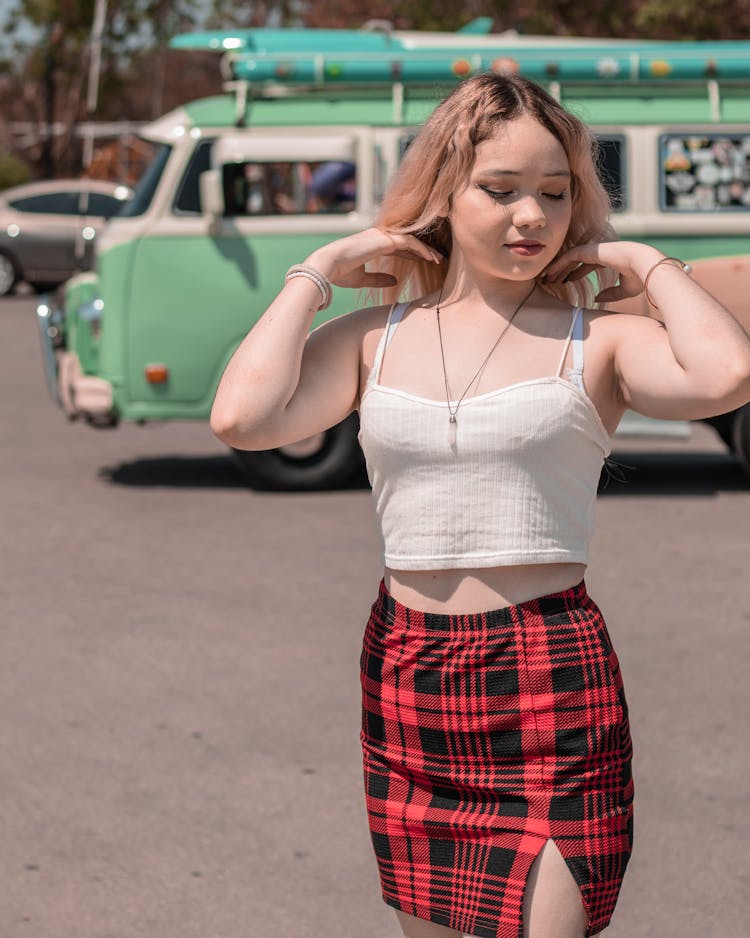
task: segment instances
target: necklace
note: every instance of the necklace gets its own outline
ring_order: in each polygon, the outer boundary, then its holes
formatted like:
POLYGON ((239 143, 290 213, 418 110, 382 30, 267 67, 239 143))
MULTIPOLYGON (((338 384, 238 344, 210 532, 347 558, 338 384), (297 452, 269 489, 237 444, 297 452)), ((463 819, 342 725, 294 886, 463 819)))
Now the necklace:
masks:
POLYGON ((451 394, 448 381, 440 319, 440 305, 442 298, 443 287, 442 286, 436 305, 436 315, 445 385, 447 404, 449 413, 450 443, 455 443, 457 426, 457 416, 459 408, 464 398, 509 329, 516 315, 532 294, 536 288, 536 282, 531 290, 521 301, 515 309, 492 346, 456 403, 455 407, 451 408, 451 394))

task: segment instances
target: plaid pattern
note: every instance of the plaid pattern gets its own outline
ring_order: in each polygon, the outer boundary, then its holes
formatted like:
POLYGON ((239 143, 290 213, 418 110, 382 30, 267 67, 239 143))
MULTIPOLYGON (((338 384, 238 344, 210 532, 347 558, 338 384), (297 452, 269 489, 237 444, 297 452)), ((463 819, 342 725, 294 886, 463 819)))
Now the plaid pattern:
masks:
POLYGON ((531 864, 548 838, 553 838, 579 887, 588 917, 587 935, 594 935, 609 924, 632 847, 632 811, 631 746, 626 703, 618 664, 601 614, 582 584, 566 591, 475 616, 432 614, 411 610, 393 599, 382 584, 365 632, 361 661, 364 773, 368 817, 385 903, 409 914, 485 938, 522 938, 522 895, 531 864))

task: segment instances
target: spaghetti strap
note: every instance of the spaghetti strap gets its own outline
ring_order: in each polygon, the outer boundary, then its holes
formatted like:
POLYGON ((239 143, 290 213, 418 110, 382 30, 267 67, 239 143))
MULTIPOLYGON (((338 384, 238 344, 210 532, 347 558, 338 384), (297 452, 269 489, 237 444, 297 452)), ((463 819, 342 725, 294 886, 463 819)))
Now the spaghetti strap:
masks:
POLYGON ((380 377, 380 373, 385 350, 392 337, 395 330, 409 304, 406 302, 402 303, 394 303, 389 312, 384 329, 377 347, 371 371, 368 380, 368 384, 375 384, 379 383, 380 377))
MULTIPOLYGON (((564 346, 556 374, 556 378, 561 376, 570 345, 576 331, 579 321, 582 325, 581 307, 575 307, 572 312, 571 324, 564 346)), ((582 349, 581 345, 582 339, 582 330, 581 337, 574 345, 574 357, 578 354, 581 358, 581 368, 582 366, 582 349)), ((577 369, 577 361, 573 364, 577 369)))
POLYGON ((574 325, 572 338, 573 358, 573 371, 582 376, 584 361, 583 336, 583 315, 580 308, 574 320, 574 325))

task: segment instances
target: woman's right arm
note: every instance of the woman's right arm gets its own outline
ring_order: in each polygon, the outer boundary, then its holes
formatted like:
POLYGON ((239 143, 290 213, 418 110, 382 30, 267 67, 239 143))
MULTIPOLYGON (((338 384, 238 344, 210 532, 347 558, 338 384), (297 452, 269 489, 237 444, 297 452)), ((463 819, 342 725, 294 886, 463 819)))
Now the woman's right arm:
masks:
MULTIPOLYGON (((220 381, 211 414, 211 429, 224 443, 239 449, 270 449, 303 439, 340 422, 357 406, 363 318, 361 312, 331 320, 310 333, 310 328, 321 301, 321 294, 315 283, 302 276, 289 280, 235 352, 220 381)), ((387 274, 365 272, 366 262, 390 255, 441 262, 441 255, 411 235, 390 235, 375 227, 326 245, 309 256, 304 263, 325 276, 333 284, 352 288, 393 286, 394 278, 387 274)))

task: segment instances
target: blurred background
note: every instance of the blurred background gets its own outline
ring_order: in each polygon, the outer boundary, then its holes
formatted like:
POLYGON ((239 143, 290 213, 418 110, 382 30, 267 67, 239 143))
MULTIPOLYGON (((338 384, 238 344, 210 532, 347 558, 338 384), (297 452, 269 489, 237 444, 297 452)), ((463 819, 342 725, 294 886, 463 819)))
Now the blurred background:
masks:
POLYGON ((408 0, 394 3, 372 0, 365 11, 357 0, 241 3, 230 0, 0 0, 0 189, 33 179, 82 174, 98 179, 135 184, 148 156, 141 154, 129 135, 140 123, 150 121, 180 104, 222 90, 214 53, 168 50, 167 41, 176 34, 196 29, 297 26, 359 28, 365 20, 382 20, 397 29, 456 30, 475 17, 491 17, 495 32, 511 29, 527 34, 656 39, 740 39, 750 36, 750 5, 744 0, 624 0, 613 5, 587 0, 572 4, 563 0, 519 0, 455 3, 444 0, 408 0), (84 154, 86 139, 94 145, 84 154))

